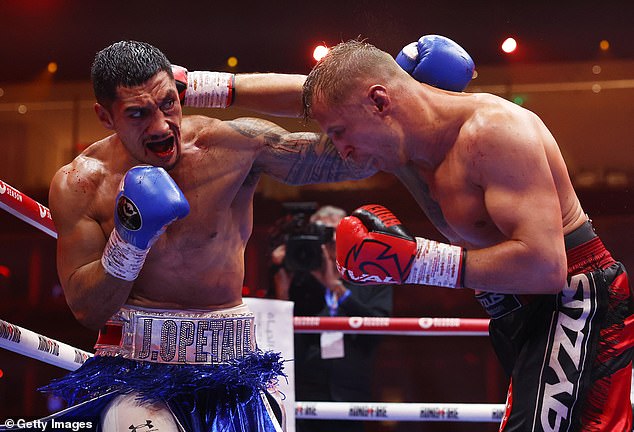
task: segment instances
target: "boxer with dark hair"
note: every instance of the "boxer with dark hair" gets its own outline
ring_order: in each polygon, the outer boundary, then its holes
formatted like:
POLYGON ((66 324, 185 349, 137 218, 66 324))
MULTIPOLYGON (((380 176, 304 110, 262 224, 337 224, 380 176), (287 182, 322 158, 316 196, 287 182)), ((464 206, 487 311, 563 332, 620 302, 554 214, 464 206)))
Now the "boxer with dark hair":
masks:
POLYGON ((204 116, 183 116, 179 96, 203 99, 208 106, 226 106, 233 102, 257 107, 266 98, 270 113, 299 113, 302 76, 269 74, 253 74, 245 77, 211 72, 184 73, 176 68, 179 85, 188 79, 204 79, 196 87, 200 92, 177 89, 170 61, 157 48, 142 42, 122 41, 97 53, 92 68, 97 117, 113 134, 93 144, 55 174, 50 191, 50 205, 58 233, 57 261, 59 277, 69 306, 81 324, 100 330, 95 355, 79 369, 45 388, 63 396, 74 406, 59 417, 97 415, 103 430, 126 430, 149 419, 161 430, 198 430, 281 431, 281 411, 270 394, 283 366, 278 354, 257 351, 253 315, 242 301, 244 250, 252 229, 252 203, 258 180, 266 174, 290 185, 363 178, 376 171, 344 161, 326 137, 315 133, 291 133, 268 121, 249 117, 226 121, 204 116), (293 99, 284 97, 285 88, 295 87, 293 99), (270 98, 266 92, 277 91, 279 98, 270 98))
MULTIPOLYGON (((632 429, 630 395, 634 333, 631 292, 624 267, 614 260, 596 235, 577 197, 555 139, 536 114, 491 94, 462 93, 460 79, 449 77, 458 91, 441 90, 411 78, 425 64, 432 39, 420 38, 412 55, 396 59, 366 42, 352 41, 337 45, 312 69, 304 85, 304 112, 317 121, 346 160, 395 174, 405 185, 448 243, 412 237, 388 210, 379 206, 365 206, 340 223, 337 233, 337 261, 343 277, 357 283, 417 284, 472 289, 491 317, 490 334, 497 353, 511 380, 505 414, 500 431, 628 431, 632 429)), ((463 58, 461 52, 455 51, 455 59, 463 58)))

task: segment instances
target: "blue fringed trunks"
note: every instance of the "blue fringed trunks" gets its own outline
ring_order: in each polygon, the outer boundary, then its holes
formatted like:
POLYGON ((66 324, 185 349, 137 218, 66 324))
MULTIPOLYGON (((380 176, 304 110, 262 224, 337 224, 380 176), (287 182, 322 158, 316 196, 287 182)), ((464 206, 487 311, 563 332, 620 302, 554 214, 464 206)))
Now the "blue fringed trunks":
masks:
POLYGON ((185 431, 281 431, 273 412, 267 390, 273 388, 282 372, 283 364, 278 353, 258 351, 255 344, 254 317, 245 304, 228 310, 211 312, 154 310, 126 307, 112 317, 101 332, 96 345, 96 356, 88 360, 81 368, 41 389, 61 396, 73 405, 94 402, 96 410, 103 410, 104 400, 123 394, 134 394, 141 400, 151 402, 164 402, 185 431))

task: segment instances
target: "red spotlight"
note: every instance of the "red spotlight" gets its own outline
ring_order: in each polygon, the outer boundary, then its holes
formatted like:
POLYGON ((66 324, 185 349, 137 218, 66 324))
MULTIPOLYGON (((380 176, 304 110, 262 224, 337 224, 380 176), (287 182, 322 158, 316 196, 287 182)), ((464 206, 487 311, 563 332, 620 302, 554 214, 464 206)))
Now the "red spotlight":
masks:
POLYGON ((330 50, 324 45, 319 45, 314 49, 313 54, 313 58, 317 61, 321 60, 328 52, 330 50))
POLYGON ((0 265, 0 276, 1 276, 8 279, 11 275, 11 272, 9 267, 2 265, 0 265))
POLYGON ((506 38, 501 45, 501 47, 502 51, 508 54, 510 54, 516 51, 518 45, 516 40, 511 37, 506 38))

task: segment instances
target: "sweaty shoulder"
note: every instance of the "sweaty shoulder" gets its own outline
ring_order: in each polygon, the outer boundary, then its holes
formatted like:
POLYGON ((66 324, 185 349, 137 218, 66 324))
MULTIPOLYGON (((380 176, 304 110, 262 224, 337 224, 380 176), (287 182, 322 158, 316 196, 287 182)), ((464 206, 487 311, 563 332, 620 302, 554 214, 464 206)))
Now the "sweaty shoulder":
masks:
POLYGON ((504 99, 490 94, 478 94, 473 96, 471 107, 467 114, 465 123, 461 129, 461 137, 467 139, 470 144, 480 147, 495 146, 500 143, 506 147, 513 144, 522 145, 532 145, 540 141, 544 126, 539 117, 530 111, 504 99))
POLYGON ((252 150, 257 151, 262 150, 268 146, 272 146, 281 142, 288 132, 276 124, 264 119, 247 117, 242 117, 229 120, 222 120, 199 116, 184 117, 182 130, 184 143, 195 141, 198 146, 211 145, 228 145, 234 149, 252 150))
POLYGON ((59 225, 64 215, 73 213, 77 215, 88 215, 95 212, 94 206, 98 196, 104 185, 114 179, 112 173, 108 168, 108 160, 103 157, 111 143, 110 137, 93 144, 68 164, 60 168, 53 177, 50 187, 49 196, 49 203, 56 225, 59 225), (73 212, 68 211, 73 208, 73 212))
POLYGON ((469 172, 472 179, 476 184, 481 182, 482 169, 489 171, 500 171, 502 167, 511 169, 521 161, 528 163, 540 163, 545 160, 545 148, 551 145, 552 137, 543 123, 536 114, 502 98, 493 95, 483 94, 476 94, 473 99, 463 125, 460 130, 458 142, 459 154, 464 156, 463 162, 470 167, 469 172))
POLYGON ((56 186, 65 188, 68 193, 88 193, 93 189, 98 186, 109 173, 107 166, 109 162, 100 156, 108 145, 106 142, 110 139, 108 138, 93 144, 68 164, 60 168, 54 176, 53 183, 56 186))
POLYGON ((183 143, 195 143, 199 145, 203 145, 222 130, 221 126, 222 122, 221 120, 201 115, 188 115, 183 117, 181 124, 181 139, 183 143))

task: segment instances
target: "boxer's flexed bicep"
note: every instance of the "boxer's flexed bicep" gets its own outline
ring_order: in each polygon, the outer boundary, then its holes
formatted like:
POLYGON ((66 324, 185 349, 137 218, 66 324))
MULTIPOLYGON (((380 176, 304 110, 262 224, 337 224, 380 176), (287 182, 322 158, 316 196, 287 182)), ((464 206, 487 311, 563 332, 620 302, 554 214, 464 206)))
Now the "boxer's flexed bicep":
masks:
POLYGON ((489 117, 479 129, 480 138, 475 149, 480 157, 471 167, 471 172, 483 194, 484 204, 488 215, 495 226, 507 240, 473 252, 471 261, 474 265, 466 271, 467 277, 474 281, 473 288, 492 291, 534 293, 556 293, 565 285, 566 259, 564 247, 561 210, 554 182, 544 150, 544 138, 534 126, 534 114, 511 115, 507 113, 489 117))
POLYGON ((57 246, 57 262, 60 281, 63 286, 67 285, 73 274, 81 267, 93 261, 98 261, 106 239, 100 225, 91 213, 92 206, 90 204, 96 201, 92 198, 97 195, 98 185, 91 176, 81 175, 75 163, 61 168, 52 179, 49 192, 49 204, 58 235, 57 246))

